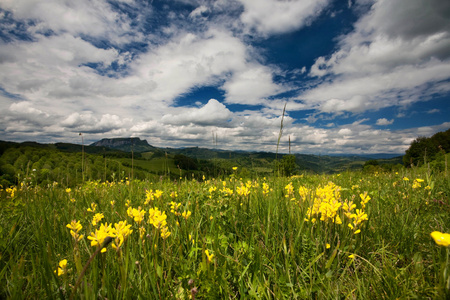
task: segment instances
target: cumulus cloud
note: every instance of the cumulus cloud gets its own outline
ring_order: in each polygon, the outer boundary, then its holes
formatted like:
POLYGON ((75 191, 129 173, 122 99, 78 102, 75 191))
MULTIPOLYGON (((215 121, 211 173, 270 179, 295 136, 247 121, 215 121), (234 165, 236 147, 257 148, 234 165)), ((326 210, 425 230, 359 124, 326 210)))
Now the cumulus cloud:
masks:
POLYGON ((229 33, 221 31, 212 30, 204 35, 199 35, 191 33, 185 33, 181 34, 165 45, 152 50, 143 55, 132 63, 130 67, 134 76, 132 80, 142 80, 154 85, 155 87, 151 94, 151 98, 171 101, 179 95, 187 92, 195 86, 213 84, 218 80, 218 76, 222 76, 237 69, 243 69, 246 64, 246 47, 238 38, 234 37, 229 33))
POLYGON ((204 15, 205 14, 209 12, 209 10, 207 6, 201 5, 192 11, 189 15, 189 17, 194 19, 197 18, 202 18, 204 15))
POLYGON ((245 69, 235 72, 225 83, 222 87, 226 92, 226 101, 229 103, 234 103, 255 105, 264 103, 264 99, 280 92, 284 89, 273 82, 272 75, 272 71, 267 67, 260 65, 255 65, 249 64, 245 69))
POLYGON ((430 84, 441 86, 450 76, 450 4, 444 1, 408 0, 395 1, 375 0, 368 13, 362 16, 356 24, 354 31, 340 38, 339 49, 327 57, 319 57, 310 70, 310 77, 329 78, 299 97, 320 111, 328 112, 331 110, 357 112, 392 106, 402 106, 428 99, 434 92, 429 90, 430 84))
POLYGON ((389 125, 393 124, 394 120, 394 119, 389 120, 385 118, 381 118, 376 121, 376 125, 378 125, 382 126, 389 125))
POLYGON ((262 34, 270 34, 285 33, 309 24, 313 19, 319 15, 323 8, 327 6, 329 2, 328 0, 299 0, 289 1, 267 0, 260 0, 256 1, 250 0, 237 0, 244 5, 244 11, 241 16, 241 19, 244 24, 262 34))
POLYGON ((0 62, 1 69, 0 78, 2 85, 8 92, 20 94, 31 100, 37 100, 52 97, 63 98, 77 96, 86 96, 89 92, 89 87, 101 80, 101 76, 96 75, 95 71, 82 65, 90 63, 99 64, 104 67, 110 66, 112 62, 118 60, 120 56, 116 49, 100 49, 79 38, 64 34, 65 35, 48 37, 40 36, 35 42, 22 41, 0 47, 0 57, 7 55, 9 58, 0 62), (77 84, 81 79, 86 84, 77 84))
POLYGON ((430 114, 440 113, 440 110, 438 109, 430 109, 432 110, 428 110, 427 113, 430 114))
POLYGON ((226 126, 230 119, 233 115, 231 111, 227 109, 225 105, 221 103, 214 99, 210 99, 207 104, 200 108, 185 108, 180 114, 174 115, 170 114, 164 115, 161 119, 162 122, 168 124, 193 124, 205 126, 226 126))
POLYGON ((116 115, 104 114, 99 118, 91 112, 82 113, 82 114, 75 112, 70 115, 64 120, 59 124, 73 132, 94 133, 106 133, 123 128, 128 127, 132 120, 130 119, 123 119, 116 115))
POLYGON ((30 32, 38 32, 45 33, 49 32, 62 33, 69 33, 74 36, 81 35, 86 35, 108 39, 119 43, 131 40, 125 37, 129 31, 129 24, 131 23, 126 14, 121 13, 114 11, 107 1, 96 1, 94 2, 86 0, 72 1, 65 1, 51 0, 47 1, 31 0, 6 0, 1 2, 0 7, 13 13, 15 18, 22 20, 33 20, 34 24, 27 30, 30 32))

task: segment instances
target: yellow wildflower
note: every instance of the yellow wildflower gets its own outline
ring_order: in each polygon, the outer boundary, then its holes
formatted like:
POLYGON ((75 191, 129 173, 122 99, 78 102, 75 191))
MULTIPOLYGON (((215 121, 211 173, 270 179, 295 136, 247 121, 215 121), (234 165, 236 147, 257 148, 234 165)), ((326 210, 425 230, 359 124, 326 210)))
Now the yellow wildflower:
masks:
POLYGON ((15 194, 16 190, 17 192, 17 187, 12 187, 14 188, 6 188, 5 190, 10 196, 10 198, 14 198, 15 194))
POLYGON ((248 187, 242 184, 241 187, 236 187, 236 191, 239 196, 248 196, 250 193, 250 191, 248 187))
POLYGON ((415 179, 413 183, 412 188, 415 189, 421 187, 421 183, 425 181, 422 179, 418 179, 420 178, 416 179, 415 179))
POLYGON ((205 253, 207 257, 209 263, 210 262, 211 262, 214 257, 214 254, 211 253, 210 255, 208 248, 207 250, 206 248, 205 253))
POLYGON ((147 190, 146 193, 146 198, 144 203, 145 205, 150 204, 148 203, 154 200, 154 194, 152 188, 151 190, 147 190))
POLYGON ((114 230, 116 237, 112 245, 112 247, 116 250, 118 250, 122 245, 124 241, 133 231, 134 230, 130 230, 131 225, 127 225, 127 221, 120 221, 119 223, 115 223, 114 226, 114 230))
POLYGON ((66 259, 64 259, 60 261, 58 266, 57 270, 53 271, 59 276, 63 275, 67 273, 67 263, 68 263, 66 259))
POLYGON ((191 211, 186 211, 188 212, 184 211, 182 214, 182 216, 186 221, 191 215, 191 211))
POLYGON ((307 188, 303 186, 300 187, 299 188, 299 194, 301 199, 306 200, 307 196, 309 195, 309 191, 308 188, 307 188))
POLYGON ((95 212, 97 207, 97 204, 96 204, 92 202, 90 208, 87 209, 88 212, 95 212))
POLYGON ((149 221, 154 227, 158 229, 166 226, 167 222, 166 223, 167 216, 165 212, 161 212, 158 208, 150 208, 149 211, 149 221))
POLYGON ((146 229, 144 227, 140 227, 139 229, 140 239, 142 240, 146 232, 146 229))
POLYGON ((104 217, 103 213, 99 213, 95 214, 92 221, 92 225, 94 226, 98 225, 96 224, 101 221, 104 217))
POLYGON ((178 209, 181 205, 181 203, 177 203, 173 201, 170 202, 171 208, 171 212, 175 214, 176 216, 180 216, 181 214, 177 211, 178 209))
POLYGON ((367 192, 364 192, 364 194, 360 194, 361 201, 361 205, 364 210, 365 206, 370 199, 371 199, 369 195, 368 196, 367 192))
MULTIPOLYGON (((105 239, 105 238, 109 237, 114 238, 116 237, 115 232, 115 230, 107 223, 105 223, 100 226, 100 228, 95 230, 95 232, 91 232, 90 236, 88 236, 88 239, 91 240, 91 246, 96 247, 94 246, 100 247, 105 239)), ((102 248, 101 253, 106 252, 106 248, 102 248)))
POLYGON ((163 191, 159 190, 155 190, 154 197, 158 199, 161 198, 161 197, 163 193, 163 191))
POLYGON ((127 213, 129 217, 134 219, 135 222, 139 224, 143 221, 146 211, 144 210, 139 206, 138 209, 132 208, 131 206, 127 209, 127 213))
POLYGON ((269 186, 268 184, 264 182, 263 185, 263 194, 264 196, 268 195, 268 194, 270 190, 269 186))
POLYGON ((435 231, 431 233, 431 237, 433 238, 436 243, 436 244, 447 247, 450 245, 450 234, 446 233, 442 233, 438 231, 435 231))
POLYGON ((160 236, 161 234, 161 238, 165 239, 170 236, 171 233, 172 232, 168 231, 168 227, 166 226, 162 228, 161 231, 160 236))
POLYGON ((72 220, 71 223, 66 225, 66 227, 70 229, 70 233, 72 236, 77 242, 81 240, 84 236, 85 235, 79 235, 79 232, 82 228, 82 224, 81 226, 80 221, 72 220))
POLYGON ((285 186, 286 193, 285 197, 287 198, 294 193, 294 188, 291 181, 290 183, 289 183, 289 184, 285 186))

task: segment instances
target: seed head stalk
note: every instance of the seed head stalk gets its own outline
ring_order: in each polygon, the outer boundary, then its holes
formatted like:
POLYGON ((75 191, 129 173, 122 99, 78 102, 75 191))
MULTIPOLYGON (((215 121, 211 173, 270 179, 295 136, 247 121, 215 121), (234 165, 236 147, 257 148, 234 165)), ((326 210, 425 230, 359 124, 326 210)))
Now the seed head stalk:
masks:
POLYGON ((70 300, 72 300, 78 287, 79 286, 84 275, 87 269, 92 261, 99 252, 104 248, 108 246, 108 244, 112 242, 113 238, 108 236, 108 237, 105 238, 101 246, 96 249, 96 250, 89 259, 85 265, 81 273, 78 278, 76 283, 73 289, 71 296, 70 295, 70 300))

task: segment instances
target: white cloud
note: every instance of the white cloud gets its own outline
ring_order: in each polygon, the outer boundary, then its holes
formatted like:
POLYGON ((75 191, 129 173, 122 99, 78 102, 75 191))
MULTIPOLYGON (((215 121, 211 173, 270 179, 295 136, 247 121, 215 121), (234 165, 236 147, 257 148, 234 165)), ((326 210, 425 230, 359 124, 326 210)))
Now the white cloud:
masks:
POLYGON ((314 18, 318 16, 322 9, 328 5, 329 0, 297 0, 289 1, 267 0, 260 0, 256 1, 252 0, 239 0, 244 6, 244 11, 241 16, 241 21, 247 26, 252 29, 254 29, 263 34, 270 34, 283 33, 297 29, 310 23, 314 18))
POLYGON ((273 82, 272 75, 272 71, 267 67, 260 65, 255 65, 249 64, 245 69, 235 72, 231 77, 222 87, 226 92, 226 99, 227 103, 234 103, 255 105, 264 103, 263 99, 280 92, 284 89, 273 82))
POLYGON ((72 132, 95 133, 106 133, 123 128, 129 127, 131 123, 132 119, 124 119, 116 115, 104 114, 99 118, 91 112, 86 112, 81 114, 76 112, 70 115, 64 120, 60 122, 60 125, 65 128, 72 132))
POLYGON ((93 1, 85 0, 69 1, 49 0, 45 1, 35 0, 5 0, 0 2, 0 7, 6 10, 13 12, 15 18, 25 20, 34 20, 35 25, 31 26, 27 31, 34 32, 46 32, 51 31, 58 34, 65 33, 69 33, 72 35, 86 35, 103 38, 119 43, 130 41, 129 37, 124 37, 130 28, 129 27, 130 21, 126 15, 113 11, 111 5, 106 1, 93 1))
POLYGON ((440 110, 438 109, 430 109, 432 110, 428 110, 427 113, 431 114, 440 113, 440 110))
POLYGON ((237 69, 243 69, 246 64, 246 46, 238 39, 226 32, 211 30, 203 36, 190 33, 182 34, 165 45, 153 49, 136 60, 130 65, 133 75, 133 80, 143 81, 155 86, 150 95, 153 99, 159 99, 169 101, 197 86, 208 85, 216 83, 222 76, 237 69))
POLYGON ((393 124, 394 120, 394 119, 389 120, 385 118, 381 118, 376 121, 376 125, 378 125, 382 126, 389 125, 393 124))
POLYGON ((170 114, 164 115, 161 119, 161 121, 166 124, 180 124, 178 125, 191 123, 193 124, 205 126, 226 126, 233 114, 226 107, 226 106, 214 99, 210 99, 207 104, 200 108, 183 108, 182 113, 175 115, 170 114))
POLYGON ((50 96, 61 98, 86 95, 90 91, 89 87, 95 82, 101 81, 101 76, 96 75, 93 70, 81 65, 89 63, 96 63, 106 68, 120 57, 117 51, 113 49, 99 49, 79 38, 64 34, 65 35, 47 37, 39 36, 37 41, 33 42, 22 41, 4 45, 0 50, 0 57, 9 57, 0 63, 1 67, 0 78, 3 88, 12 93, 20 94, 30 100, 41 100, 50 96), (81 79, 82 84, 77 84, 81 79))
POLYGON ((434 93, 433 88, 441 87, 450 76, 450 18, 444 14, 449 14, 449 4, 439 1, 413 0, 390 1, 380 0, 374 2, 369 12, 356 23, 354 31, 341 37, 338 50, 329 57, 319 57, 310 70, 310 75, 324 81, 298 98, 306 101, 310 106, 324 112, 339 111, 361 112, 392 106, 405 106, 414 102, 426 100, 434 93))
POLYGON ((203 17, 204 14, 208 12, 209 12, 209 10, 206 6, 202 5, 192 11, 189 15, 190 18, 196 18, 203 17))

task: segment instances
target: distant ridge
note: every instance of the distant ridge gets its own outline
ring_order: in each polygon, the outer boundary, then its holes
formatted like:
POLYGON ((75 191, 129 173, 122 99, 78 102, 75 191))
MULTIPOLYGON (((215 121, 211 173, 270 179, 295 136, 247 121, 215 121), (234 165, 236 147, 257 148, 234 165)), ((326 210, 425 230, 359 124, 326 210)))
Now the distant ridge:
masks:
POLYGON ((89 146, 104 147, 129 152, 133 151, 134 152, 144 152, 153 151, 157 149, 153 146, 149 145, 146 140, 142 140, 138 137, 132 137, 130 138, 105 138, 99 141, 93 143, 89 146))

